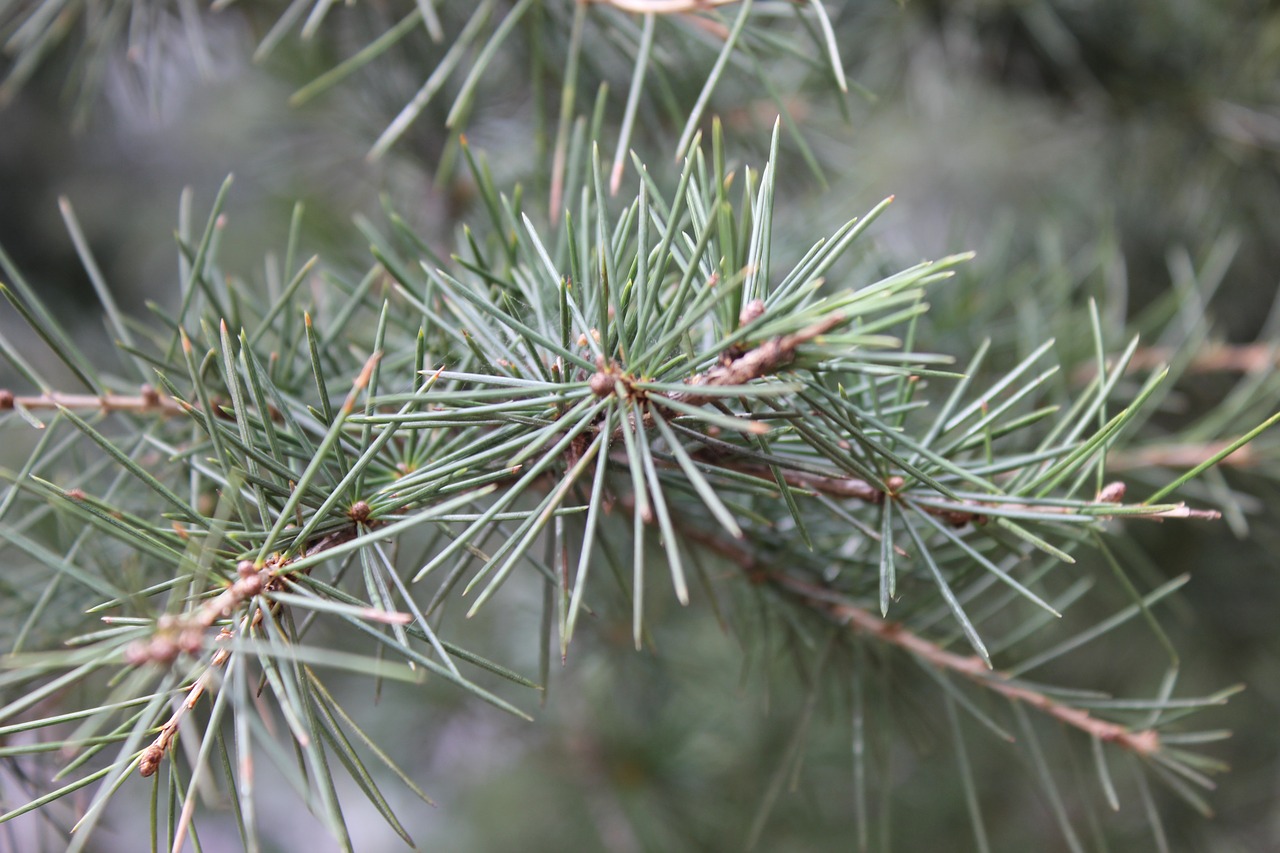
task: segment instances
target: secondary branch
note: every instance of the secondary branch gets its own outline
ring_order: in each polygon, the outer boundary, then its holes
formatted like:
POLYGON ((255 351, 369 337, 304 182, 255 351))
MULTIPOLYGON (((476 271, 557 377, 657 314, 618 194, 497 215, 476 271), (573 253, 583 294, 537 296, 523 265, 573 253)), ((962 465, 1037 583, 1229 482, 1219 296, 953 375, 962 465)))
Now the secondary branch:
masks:
POLYGON ((686 529, 682 532, 690 539, 736 564, 751 581, 768 583, 802 600, 807 606, 849 626, 856 633, 898 648, 944 672, 951 672, 1012 701, 1032 707, 1064 724, 1142 756, 1154 754, 1161 749, 1159 733, 1152 729, 1132 729, 1120 724, 1096 718, 1086 711, 1066 704, 1045 694, 1019 684, 1009 674, 992 670, 976 655, 959 655, 907 629, 899 623, 888 621, 846 600, 833 591, 796 579, 759 560, 753 552, 733 542, 698 531, 686 529))

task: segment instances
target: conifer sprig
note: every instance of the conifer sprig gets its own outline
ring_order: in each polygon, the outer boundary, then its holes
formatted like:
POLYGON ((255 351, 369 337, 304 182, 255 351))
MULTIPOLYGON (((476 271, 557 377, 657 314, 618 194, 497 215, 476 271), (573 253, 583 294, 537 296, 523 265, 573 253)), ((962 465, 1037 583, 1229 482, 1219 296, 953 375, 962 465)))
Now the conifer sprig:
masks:
MULTIPOLYGON (((973 258, 955 255, 889 272, 867 257, 864 236, 892 198, 802 247, 781 239, 783 138, 821 179, 823 167, 794 122, 786 93, 817 77, 843 97, 849 85, 824 3, 656 1, 417 3, 396 10, 299 0, 268 14, 256 57, 342 29, 346 56, 293 94, 299 107, 401 52, 414 53, 422 84, 371 145, 376 160, 438 106, 451 158, 468 170, 482 220, 460 228, 448 259, 389 208, 385 226, 356 220, 374 258, 363 270, 300 259, 303 209, 295 208, 288 244, 260 282, 222 267, 229 178, 198 229, 185 194, 178 232, 178 306, 137 319, 121 311, 67 200, 62 215, 118 347, 114 362, 81 347, 2 250, 0 292, 48 351, 36 356, 0 334, 0 348, 22 386, 0 392, 0 424, 34 449, 17 470, 1 470, 0 535, 8 548, 6 657, 0 661, 0 754, 35 782, 0 822, 39 810, 72 832, 69 850, 85 850, 119 791, 152 780, 151 847, 197 844, 209 794, 227 793, 245 850, 256 850, 263 820, 256 766, 269 762, 343 849, 354 848, 341 789, 354 786, 410 848, 409 823, 379 787, 388 777, 430 802, 392 745, 361 728, 348 685, 354 680, 373 697, 394 681, 431 696, 438 681, 522 719, 570 653, 591 640, 590 617, 624 611, 637 649, 653 644, 664 599, 711 608, 751 656, 790 651, 805 689, 799 714, 749 834, 753 843, 799 764, 815 712, 833 680, 851 685, 854 801, 865 850, 873 761, 895 729, 869 726, 868 703, 920 682, 943 698, 978 849, 989 847, 966 729, 973 725, 1027 757, 1070 849, 1081 849, 1060 776, 1036 733, 1054 725, 1087 742, 1100 801, 1113 808, 1133 789, 1161 840, 1149 777, 1204 811, 1220 763, 1200 749, 1225 733, 1186 727, 1191 715, 1222 704, 1237 688, 1186 696, 1176 652, 1157 617, 1188 580, 1131 579, 1124 524, 1219 517, 1243 532, 1246 500, 1222 480, 1217 464, 1266 465, 1251 443, 1273 425, 1278 383, 1264 350, 1200 347, 1211 336, 1205 309, 1233 248, 1220 242, 1200 269, 1176 258, 1174 291, 1130 325, 1057 282, 1034 296, 1063 307, 1040 326, 969 346, 939 346, 930 301, 944 300, 973 258), (531 86, 536 160, 549 164, 543 187, 505 191, 462 129, 480 122, 486 90, 518 69, 531 86), (1132 623, 1145 624, 1167 658, 1155 687, 1120 696, 1057 682, 1061 660, 1132 623), (459 619, 503 611, 517 585, 542 592, 536 677, 459 638, 459 619), (716 105, 750 114, 765 96, 779 116, 760 169, 730 156, 716 105), (1242 371, 1219 405, 1170 429, 1166 407, 1183 377, 1202 369, 1242 371), (1104 613, 1081 605, 1108 571, 1128 600, 1104 613), (676 172, 645 167, 653 142, 676 172), (1117 761, 1139 769, 1131 786, 1112 776, 1117 761), (1161 501, 1188 488, 1196 504, 1161 501), (974 351, 962 368, 943 353, 974 351)), ((90 95, 126 33, 134 62, 162 28, 181 23, 199 64, 206 65, 195 3, 145 19, 136 4, 40 0, 0 10, 0 37, 9 56, 0 106, 63 39, 85 38, 72 85, 90 95)), ((965 292, 976 317, 1004 316, 1011 286, 965 292)))
MULTIPOLYGON (((1200 781, 1194 755, 1166 747, 1156 728, 1091 717, 1088 708, 1197 709, 1225 699, 1083 700, 1022 682, 1021 674, 1142 615, 1179 585, 1162 587, 1056 647, 1027 657, 1018 650, 1079 597, 1054 574, 1109 519, 1213 516, 1178 504, 1124 504, 1121 485, 1082 494, 1102 456, 1159 386, 1158 375, 1119 413, 1103 419, 1107 398, 1135 347, 1094 377, 1069 409, 1043 407, 1048 345, 975 389, 981 352, 962 374, 939 370, 949 359, 915 350, 892 333, 915 324, 963 256, 923 263, 875 281, 826 281, 881 206, 816 243, 779 276, 771 229, 775 163, 728 172, 717 128, 710 158, 694 148, 671 195, 645 176, 633 201, 619 206, 607 191, 598 154, 568 172, 580 199, 557 224, 541 226, 489 182, 481 160, 469 157, 491 221, 449 265, 436 265, 393 216, 394 236, 375 239, 376 266, 358 283, 325 274, 346 302, 330 317, 291 319, 294 282, 256 304, 242 285, 217 274, 213 243, 183 244, 186 281, 180 314, 121 347, 130 361, 152 365, 156 388, 130 394, 75 347, 23 282, 9 296, 91 393, 59 393, 28 367, 39 394, 5 394, 0 403, 30 420, 47 412, 46 433, 102 460, 76 471, 40 455, 12 479, 3 536, 55 575, 36 607, 45 614, 55 586, 72 586, 89 614, 109 627, 84 634, 72 652, 25 652, 8 658, 9 682, 26 690, 0 717, 12 721, 55 691, 112 678, 106 701, 86 711, 75 740, 82 747, 63 772, 103 763, 58 793, 97 786, 81 825, 87 831, 132 769, 176 787, 173 843, 193 830, 195 782, 213 769, 226 718, 241 757, 270 747, 253 715, 252 683, 263 684, 302 761, 286 774, 344 847, 349 844, 331 773, 341 763, 398 832, 405 832, 352 746, 350 717, 322 681, 325 668, 414 683, 433 675, 517 715, 524 713, 468 674, 486 671, 528 688, 533 682, 446 640, 438 616, 462 603, 471 617, 519 573, 541 574, 563 658, 602 578, 590 572, 621 511, 633 531, 628 587, 636 645, 645 641, 652 529, 676 599, 690 602, 698 550, 720 556, 812 618, 852 626, 848 640, 889 645, 946 676, 1011 700, 1154 764, 1156 774, 1200 781), (27 532, 50 512, 99 532, 134 570, 125 585, 77 564, 82 537, 60 555, 27 532), (405 566, 387 550, 433 528, 422 562, 405 566), (183 768, 168 760, 183 736, 195 743, 183 768), (127 510, 112 497, 125 481, 141 491, 127 510), (342 649, 313 638, 323 622, 344 638, 342 649), (735 179, 746 189, 736 210, 725 195, 735 179)), ((254 837, 251 779, 232 771, 246 839, 254 837)), ((988 728, 1005 729, 952 684, 949 695, 988 728)), ((12 723, 27 732, 61 724, 60 714, 12 723)), ((375 756, 401 778, 409 777, 375 747, 375 756)))

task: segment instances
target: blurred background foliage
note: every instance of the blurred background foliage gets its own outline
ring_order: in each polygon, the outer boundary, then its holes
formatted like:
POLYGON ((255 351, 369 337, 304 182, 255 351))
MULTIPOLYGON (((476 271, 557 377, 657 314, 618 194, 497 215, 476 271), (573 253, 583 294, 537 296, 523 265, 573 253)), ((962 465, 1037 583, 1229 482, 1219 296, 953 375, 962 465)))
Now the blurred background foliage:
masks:
MULTIPOLYGON (((1209 420, 1246 383, 1254 423, 1277 408, 1275 298, 1280 272, 1280 4, 1263 0, 866 0, 828 3, 852 87, 844 110, 810 67, 793 61, 768 68, 810 152, 786 136, 777 228, 781 244, 801 245, 891 193, 897 198, 859 263, 882 266, 973 248, 979 257, 938 293, 922 341, 963 361, 988 336, 1006 364, 1052 334, 1067 365, 1092 357, 1086 303, 1096 297, 1113 346, 1136 330, 1175 353, 1201 340, 1263 347, 1254 371, 1189 371, 1147 426, 1159 435, 1217 437, 1209 420), (1204 294, 1193 319, 1170 308, 1169 292, 1204 294), (803 167, 806 156, 820 164, 822 179, 803 167)), ((626 620, 597 619, 555 675, 535 726, 441 693, 427 701, 389 685, 365 718, 441 804, 413 829, 422 844, 450 850, 738 850, 768 798, 777 797, 760 850, 857 850, 861 831, 900 850, 961 850, 972 844, 939 692, 925 674, 869 660, 816 663, 816 649, 799 655, 750 591, 732 603, 735 630, 724 630, 707 610, 655 603, 654 654, 631 654, 626 620), (852 708, 864 707, 866 725, 898 728, 876 756, 869 830, 860 829, 852 789, 852 708), (867 672, 860 698, 849 670, 867 672)), ((351 216, 377 217, 384 192, 442 252, 478 205, 443 121, 452 97, 441 97, 385 157, 364 156, 446 48, 417 32, 351 78, 293 110, 288 96, 387 30, 406 4, 338 6, 316 40, 285 39, 259 63, 252 54, 279 19, 281 4, 242 4, 220 11, 147 3, 147 63, 128 55, 124 11, 87 3, 121 33, 74 30, 21 87, 0 89, 0 242, 65 319, 81 315, 80 335, 110 343, 57 210, 57 195, 71 198, 100 263, 127 311, 176 298, 171 234, 183 185, 206 205, 227 172, 236 172, 222 265, 249 272, 283 238, 295 198, 308 203, 304 251, 321 251, 330 265, 361 267, 368 256, 351 216), (93 82, 74 66, 102 52, 93 82), (202 28, 197 52, 188 36, 193 19, 202 28)), ((1151 583, 1192 572, 1166 624, 1183 659, 1181 689, 1201 695, 1239 681, 1249 689, 1206 720, 1236 733, 1215 752, 1232 767, 1210 800, 1217 816, 1207 822, 1175 798, 1154 792, 1173 850, 1280 850, 1280 601, 1277 443, 1268 436, 1213 483, 1237 497, 1233 524, 1129 524, 1138 576, 1151 583)), ((511 40, 486 74, 466 131, 503 184, 548 185, 561 73, 524 40, 511 40)), ((995 850, 1066 849, 1018 751, 973 732, 972 765, 995 850)), ((1054 767, 1089 793, 1071 797, 1073 821, 1089 849, 1147 850, 1151 843, 1141 802, 1129 801, 1117 817, 1098 805, 1092 773, 1069 734, 1044 726, 1041 743, 1054 767)), ((1136 629, 1054 665, 1056 683, 1151 691, 1154 642, 1136 629)), ((454 628, 458 641, 531 672, 540 601, 533 592, 454 628)), ((759 161, 776 108, 747 74, 728 77, 715 102, 742 157, 759 161)), ((583 77, 610 83, 609 119, 621 116, 632 63, 600 32, 587 31, 583 77)), ((655 107, 640 116, 634 146, 653 171, 668 161, 679 123, 655 107)), ((715 55, 688 36, 689 57, 649 83, 691 101, 715 55)), ((566 4, 548 3, 526 24, 554 45, 569 37, 566 4)), ((393 844, 375 814, 362 822, 354 797, 351 828, 363 850, 393 844)), ((262 824, 281 850, 301 849, 310 829, 291 818, 262 824)), ((1128 459, 1122 477, 1153 486, 1178 472, 1128 459)), ((25 333, 7 308, 0 323, 19 342, 25 333)), ((203 832, 207 850, 238 842, 203 832)), ((1104 597, 1090 606, 1099 618, 1115 609, 1104 597)))

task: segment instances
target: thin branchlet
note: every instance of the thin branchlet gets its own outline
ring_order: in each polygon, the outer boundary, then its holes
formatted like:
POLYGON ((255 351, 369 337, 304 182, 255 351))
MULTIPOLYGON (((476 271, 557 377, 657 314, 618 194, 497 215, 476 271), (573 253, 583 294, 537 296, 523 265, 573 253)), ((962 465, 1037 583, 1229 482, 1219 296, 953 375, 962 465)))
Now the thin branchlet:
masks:
POLYGON ((100 395, 66 393, 53 391, 35 395, 20 395, 6 389, 0 389, 0 413, 10 411, 20 407, 31 411, 69 409, 81 411, 126 412, 141 414, 158 414, 166 416, 175 416, 185 414, 187 409, 180 401, 161 393, 149 385, 144 385, 136 395, 118 394, 111 393, 100 395))
POLYGON ((671 395, 675 399, 693 405, 703 405, 713 399, 705 395, 700 395, 697 389, 702 386, 730 386, 745 385, 757 379, 776 373, 794 360, 798 348, 845 322, 846 316, 837 312, 795 333, 771 339, 755 346, 746 352, 701 374, 690 378, 686 383, 692 390, 671 395))
POLYGON ((901 624, 876 616, 870 611, 854 604, 837 591, 812 584, 787 574, 738 543, 685 526, 681 532, 690 540, 734 563, 751 583, 766 583, 788 594, 811 610, 848 626, 858 635, 899 649, 940 670, 956 674, 1011 701, 1032 707, 1064 724, 1141 756, 1152 755, 1161 749, 1160 735, 1153 729, 1135 729, 1094 717, 1087 712, 1019 683, 1011 676, 990 668, 978 655, 959 655, 909 630, 901 624))
MULTIPOLYGON (((260 569, 250 560, 241 560, 236 567, 237 579, 187 617, 169 617, 157 622, 157 630, 151 639, 133 644, 125 652, 126 662, 135 665, 147 663, 171 664, 181 652, 196 654, 203 645, 206 632, 218 622, 233 615, 259 595, 281 587, 291 563, 300 558, 314 556, 351 540, 359 533, 359 525, 370 523, 368 504, 359 500, 349 512, 354 524, 320 537, 303 549, 298 558, 277 554, 260 569)), ((260 609, 251 606, 250 611, 240 616, 237 623, 222 625, 213 641, 214 650, 202 673, 189 687, 186 695, 152 742, 141 752, 137 771, 144 777, 155 774, 177 734, 182 720, 197 704, 216 678, 216 672, 225 666, 232 653, 226 644, 237 634, 244 635, 260 623, 262 616, 260 609)))

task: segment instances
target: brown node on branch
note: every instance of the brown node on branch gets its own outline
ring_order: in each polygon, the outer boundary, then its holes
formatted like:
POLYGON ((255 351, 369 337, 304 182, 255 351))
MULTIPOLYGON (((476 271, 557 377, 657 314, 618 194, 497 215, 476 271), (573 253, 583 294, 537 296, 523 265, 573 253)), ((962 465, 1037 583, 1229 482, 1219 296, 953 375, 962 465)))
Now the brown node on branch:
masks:
POLYGON ((362 500, 358 500, 349 509, 347 514, 350 519, 358 524, 366 522, 370 517, 372 510, 368 503, 362 500))
POLYGON ((602 370, 590 376, 589 385, 593 393, 600 397, 604 397, 614 393, 615 387, 615 378, 611 373, 602 370))
POLYGON ((589 379, 588 383, 593 393, 602 398, 619 393, 618 384, 622 385, 621 397, 644 400, 647 396, 644 391, 634 386, 635 377, 628 373, 616 362, 605 363, 603 359, 597 361, 598 369, 589 379))
POLYGON ((201 630, 194 628, 187 628, 180 632, 177 638, 177 644, 181 651, 189 655, 195 656, 203 647, 204 641, 204 635, 201 630))
POLYGON ((150 777, 157 771, 163 759, 164 753, 164 748, 156 744, 151 744, 143 752, 139 762, 139 774, 144 777, 150 777))

